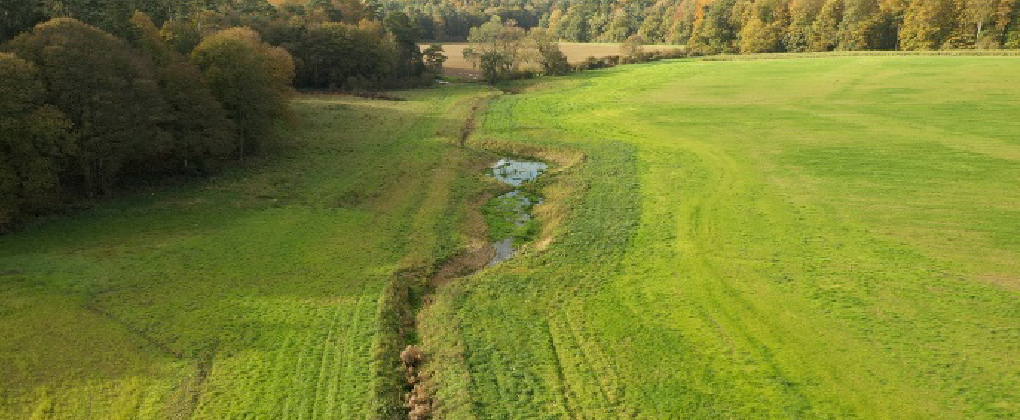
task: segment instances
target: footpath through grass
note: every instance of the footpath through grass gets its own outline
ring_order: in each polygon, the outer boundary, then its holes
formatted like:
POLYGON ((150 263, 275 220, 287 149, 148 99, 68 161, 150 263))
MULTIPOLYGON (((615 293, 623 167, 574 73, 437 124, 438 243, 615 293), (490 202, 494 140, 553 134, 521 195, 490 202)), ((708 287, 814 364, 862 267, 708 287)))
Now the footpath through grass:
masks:
POLYGON ((478 98, 492 93, 481 87, 463 86, 408 92, 409 102, 389 102, 326 95, 301 97, 293 104, 301 120, 269 160, 193 185, 132 195, 75 215, 38 224, 23 232, 0 237, 0 419, 87 418, 97 419, 236 418, 286 419, 365 418, 388 412, 399 414, 388 394, 402 392, 391 384, 389 365, 399 363, 396 354, 385 353, 393 332, 386 315, 393 309, 378 307, 385 288, 399 269, 426 267, 452 254, 460 244, 459 224, 473 192, 472 174, 464 172, 478 157, 457 146, 463 122, 478 98))
POLYGON ((535 209, 555 225, 544 233, 555 238, 545 251, 532 253, 443 288, 421 318, 441 418, 1003 418, 1020 416, 1020 191, 1020 57, 855 57, 747 62, 671 62, 625 67, 539 82, 521 94, 501 97, 492 103, 471 142, 520 143, 539 151, 566 147, 584 151, 586 159, 550 178, 549 203, 535 209), (542 210, 557 201, 568 210, 542 210))

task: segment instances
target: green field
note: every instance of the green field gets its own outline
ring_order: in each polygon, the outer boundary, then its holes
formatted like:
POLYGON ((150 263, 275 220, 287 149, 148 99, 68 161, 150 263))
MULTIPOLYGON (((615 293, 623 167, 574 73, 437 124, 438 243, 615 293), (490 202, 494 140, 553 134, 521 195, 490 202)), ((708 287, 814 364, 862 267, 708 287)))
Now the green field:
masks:
POLYGON ((485 271, 440 291, 437 302, 422 316, 442 418, 1000 418, 1020 415, 1020 177, 1020 58, 871 57, 737 62, 675 62, 623 67, 519 86, 525 93, 500 98, 491 105, 475 138, 582 150, 586 159, 549 182, 568 212, 548 234, 554 238, 546 250, 485 271))
POLYGON ((380 315, 383 292, 396 271, 426 266, 454 252, 473 174, 462 173, 478 156, 456 146, 462 123, 477 98, 491 94, 482 87, 463 86, 448 89, 412 92, 404 103, 314 95, 296 100, 297 128, 286 128, 272 161, 254 163, 203 183, 135 194, 66 218, 41 223, 0 240, 0 418, 152 419, 179 418, 363 418, 389 407, 385 359, 397 362, 397 354, 386 354, 386 317, 380 315))
POLYGON ((835 57, 760 61, 669 61, 534 80, 503 88, 512 95, 471 83, 402 93, 409 101, 378 101, 339 96, 302 96, 294 102, 298 122, 282 129, 271 158, 253 160, 210 179, 139 190, 74 214, 50 217, 0 239, 0 418, 185 419, 398 418, 402 379, 396 353, 410 342, 423 345, 436 418, 1011 418, 1020 411, 1020 57, 835 57), (487 239, 477 208, 500 189, 481 172, 500 155, 535 156, 553 165, 532 189, 546 198, 535 210, 543 228, 518 258, 449 282, 449 264, 487 239), (417 308, 426 278, 443 279, 417 314, 417 326, 401 315, 417 308), (475 128, 461 148, 466 126, 475 128))

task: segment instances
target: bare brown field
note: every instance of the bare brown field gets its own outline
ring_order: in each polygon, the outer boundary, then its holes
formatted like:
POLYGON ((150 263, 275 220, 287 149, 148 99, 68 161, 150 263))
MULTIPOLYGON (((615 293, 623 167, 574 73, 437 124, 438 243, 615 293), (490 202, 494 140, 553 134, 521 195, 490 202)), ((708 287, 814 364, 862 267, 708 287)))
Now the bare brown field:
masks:
MULTIPOLYGON (((620 44, 612 43, 572 43, 562 42, 558 44, 571 63, 576 63, 582 61, 590 56, 600 57, 620 54, 620 44)), ((462 52, 470 44, 466 43, 443 43, 444 53, 449 59, 444 63, 444 76, 468 77, 477 76, 479 73, 470 62, 464 59, 462 52)), ((682 46, 668 45, 646 45, 645 50, 665 50, 683 48, 682 46)), ((429 44, 421 44, 422 49, 428 48, 429 44)), ((536 67, 535 63, 529 63, 528 67, 536 67)))

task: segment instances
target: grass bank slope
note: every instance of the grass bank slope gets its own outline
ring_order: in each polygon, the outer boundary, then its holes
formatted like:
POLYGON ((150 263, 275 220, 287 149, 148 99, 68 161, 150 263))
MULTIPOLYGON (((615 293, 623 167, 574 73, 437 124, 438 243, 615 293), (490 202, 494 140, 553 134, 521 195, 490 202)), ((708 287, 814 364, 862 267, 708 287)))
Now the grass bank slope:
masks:
POLYGON ((1020 195, 1020 72, 1020 59, 996 57, 857 57, 757 62, 665 62, 593 72, 541 83, 525 93, 500 97, 491 104, 472 141, 492 140, 582 150, 586 159, 557 176, 550 188, 570 210, 559 215, 548 250, 532 253, 440 290, 422 322, 439 404, 435 412, 448 418, 999 418, 1020 416, 1020 195))
POLYGON ((0 237, 0 418, 93 418, 98 419, 181 418, 364 418, 394 410, 387 398, 388 363, 398 364, 397 354, 379 354, 388 328, 380 303, 383 292, 398 270, 429 266, 455 252, 460 240, 456 233, 470 188, 461 172, 474 157, 457 145, 464 121, 477 99, 490 94, 486 88, 464 86, 407 93, 407 102, 376 101, 326 95, 301 97, 294 103, 300 122, 272 154, 274 158, 196 185, 133 195, 76 215, 39 224, 19 233, 0 237))

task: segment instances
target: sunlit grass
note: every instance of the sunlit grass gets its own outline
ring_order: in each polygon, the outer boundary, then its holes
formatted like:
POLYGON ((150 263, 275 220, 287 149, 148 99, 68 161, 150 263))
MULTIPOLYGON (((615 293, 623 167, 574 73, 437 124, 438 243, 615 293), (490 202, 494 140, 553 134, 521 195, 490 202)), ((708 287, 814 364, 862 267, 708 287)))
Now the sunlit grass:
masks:
POLYGON ((470 151, 456 147, 457 134, 473 98, 489 94, 487 89, 471 86, 409 92, 405 102, 376 101, 334 96, 311 96, 295 100, 298 123, 281 134, 282 141, 265 158, 206 181, 119 198, 84 212, 39 223, 0 241, 0 418, 152 418, 366 418, 394 401, 382 401, 375 388, 387 373, 375 359, 382 326, 378 316, 380 295, 396 270, 433 263, 457 251, 459 221, 472 186, 463 161, 474 158, 470 151))
POLYGON ((533 253, 441 290, 423 325, 442 414, 450 418, 526 418, 531 417, 638 418, 1000 418, 1020 415, 1020 369, 1012 356, 1020 353, 1020 220, 1020 119, 1020 59, 997 57, 856 57, 742 62, 673 62, 624 67, 532 83, 523 94, 503 97, 491 104, 476 137, 532 147, 569 147, 585 152, 585 160, 556 181, 557 195, 569 208, 546 252, 533 253))

